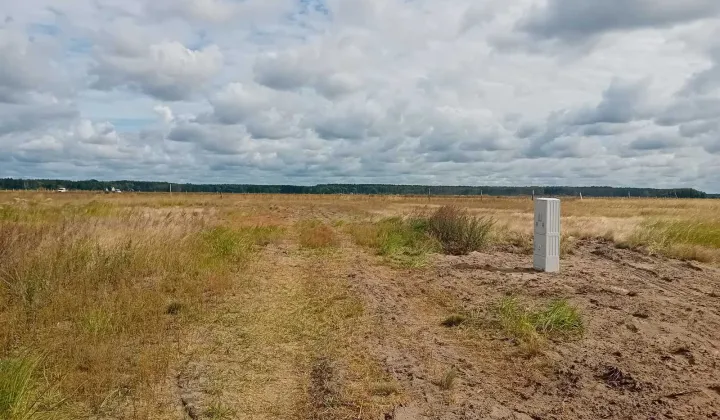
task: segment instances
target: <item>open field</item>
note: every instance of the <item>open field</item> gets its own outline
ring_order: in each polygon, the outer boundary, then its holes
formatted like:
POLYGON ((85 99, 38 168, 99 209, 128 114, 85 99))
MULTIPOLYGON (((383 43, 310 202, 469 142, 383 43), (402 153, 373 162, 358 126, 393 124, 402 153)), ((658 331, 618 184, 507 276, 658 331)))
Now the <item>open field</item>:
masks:
POLYGON ((121 194, 0 192, 0 419, 424 419, 483 419, 712 418, 720 415, 720 200, 565 199, 562 205, 562 272, 555 275, 531 271, 532 201, 527 198, 492 198, 161 194, 121 194), (459 237, 450 220, 479 217, 472 236, 459 237), (448 204, 470 212, 438 216, 437 209, 448 204))

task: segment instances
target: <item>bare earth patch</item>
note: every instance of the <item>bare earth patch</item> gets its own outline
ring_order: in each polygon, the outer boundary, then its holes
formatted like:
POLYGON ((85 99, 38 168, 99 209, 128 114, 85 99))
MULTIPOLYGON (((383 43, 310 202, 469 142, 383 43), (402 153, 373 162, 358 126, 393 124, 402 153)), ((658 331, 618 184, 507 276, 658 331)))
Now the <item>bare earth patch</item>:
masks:
POLYGON ((393 414, 396 418, 478 419, 485 418, 529 419, 575 418, 708 418, 720 415, 720 335, 720 303, 717 297, 720 270, 704 265, 643 255, 632 251, 616 249, 612 244, 598 240, 583 240, 564 262, 561 274, 533 273, 527 256, 504 252, 476 253, 462 257, 438 256, 435 269, 398 271, 367 263, 364 256, 358 256, 352 285, 376 314, 379 325, 368 342, 370 350, 407 390, 410 399, 393 414), (462 310, 490 319, 488 308, 507 294, 541 302, 565 297, 578 306, 586 323, 583 338, 547 344, 538 356, 529 356, 489 323, 471 327, 447 328, 441 324, 451 314, 462 310), (438 380, 450 368, 458 373, 451 390, 437 386, 438 380))

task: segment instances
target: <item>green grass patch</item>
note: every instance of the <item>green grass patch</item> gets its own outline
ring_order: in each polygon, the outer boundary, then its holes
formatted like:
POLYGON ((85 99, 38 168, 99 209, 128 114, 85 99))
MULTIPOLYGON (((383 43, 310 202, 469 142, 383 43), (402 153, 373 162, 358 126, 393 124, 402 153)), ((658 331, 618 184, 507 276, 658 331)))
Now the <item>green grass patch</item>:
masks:
POLYGON ((203 231, 202 234, 203 248, 211 261, 232 261, 237 262, 241 261, 251 254, 256 247, 264 246, 279 239, 283 232, 282 228, 271 226, 247 227, 235 229, 223 226, 219 226, 203 231))
POLYGON ((426 264, 428 254, 440 250, 439 243, 426 233, 426 222, 421 219, 412 218, 406 219, 399 217, 383 219, 375 223, 364 223, 348 225, 345 229, 353 238, 357 244, 375 250, 377 254, 384 257, 393 264, 405 267, 420 267, 426 264))
POLYGON ((633 234, 631 241, 638 245, 645 245, 663 248, 670 247, 675 244, 685 244, 698 245, 713 248, 720 248, 720 223, 687 220, 679 221, 671 221, 655 220, 643 223, 637 231, 633 234))
POLYGON ((380 255, 385 257, 394 264, 405 267, 420 267, 427 263, 427 254, 440 251, 454 255, 462 255, 483 249, 489 244, 494 230, 495 222, 492 218, 477 217, 472 215, 466 210, 451 206, 443 206, 430 215, 419 213, 407 218, 397 217, 386 218, 374 223, 358 223, 346 226, 346 232, 350 233, 358 245, 374 249, 380 255))
POLYGON ((60 414, 54 411, 62 402, 50 388, 41 386, 37 380, 38 374, 39 359, 25 356, 13 358, 0 359, 0 418, 7 420, 27 420, 60 418, 60 414))
POLYGON ((580 336, 584 333, 584 324, 580 313, 577 308, 564 299, 553 300, 546 305, 534 308, 523 304, 517 298, 507 297, 500 301, 494 310, 495 317, 498 325, 507 335, 516 340, 531 353, 537 352, 547 338, 556 339, 567 339, 580 336))

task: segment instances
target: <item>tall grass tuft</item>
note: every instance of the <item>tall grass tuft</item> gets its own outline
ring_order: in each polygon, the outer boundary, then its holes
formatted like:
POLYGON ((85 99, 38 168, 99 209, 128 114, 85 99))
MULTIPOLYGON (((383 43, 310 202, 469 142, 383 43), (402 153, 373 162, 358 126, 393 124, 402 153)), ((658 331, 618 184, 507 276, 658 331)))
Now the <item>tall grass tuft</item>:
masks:
POLYGON ((27 356, 21 356, 12 358, 0 359, 0 418, 7 420, 29 420, 53 418, 60 417, 51 413, 62 401, 53 396, 50 388, 40 386, 36 379, 39 362, 38 358, 27 356))
POLYGON ((467 210, 452 206, 443 206, 430 216, 427 222, 427 231, 440 242, 445 253, 453 255, 464 255, 481 249, 489 243, 491 233, 495 223, 494 219, 490 218, 473 216, 467 210))

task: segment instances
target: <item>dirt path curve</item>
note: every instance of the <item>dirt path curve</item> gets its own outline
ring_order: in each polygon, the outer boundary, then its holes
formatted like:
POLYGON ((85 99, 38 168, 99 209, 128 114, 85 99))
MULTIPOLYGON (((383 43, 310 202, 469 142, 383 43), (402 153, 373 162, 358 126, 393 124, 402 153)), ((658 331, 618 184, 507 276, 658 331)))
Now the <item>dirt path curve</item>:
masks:
POLYGON ((293 257, 293 243, 286 242, 267 247, 248 271, 239 272, 231 294, 213 310, 213 318, 204 324, 188 342, 187 356, 188 362, 177 378, 183 404, 191 418, 244 418, 261 419, 286 418, 296 411, 298 402, 303 399, 301 377, 297 371, 298 359, 304 352, 293 338, 298 333, 290 322, 297 307, 302 285, 299 281, 301 267, 293 257))

